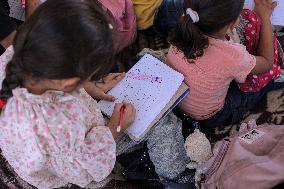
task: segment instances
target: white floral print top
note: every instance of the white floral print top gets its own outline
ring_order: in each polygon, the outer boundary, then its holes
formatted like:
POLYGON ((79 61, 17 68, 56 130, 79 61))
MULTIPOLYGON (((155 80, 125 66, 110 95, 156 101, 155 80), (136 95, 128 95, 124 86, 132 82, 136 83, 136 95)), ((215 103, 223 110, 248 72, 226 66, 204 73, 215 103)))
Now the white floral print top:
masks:
MULTIPOLYGON (((20 177, 29 183, 40 189, 56 188, 71 183, 84 187, 92 181, 99 182, 108 176, 114 167, 116 156, 116 144, 108 127, 106 127, 101 112, 98 108, 96 102, 86 93, 84 89, 70 93, 65 93, 57 91, 48 91, 41 95, 36 95, 29 93, 25 88, 18 88, 13 90, 13 96, 8 101, 0 116, 0 147, 4 156, 20 177)), ((5 64, 3 56, 11 58, 8 54, 13 52, 12 48, 7 50, 0 60, 0 83, 2 83, 3 72, 5 64)))

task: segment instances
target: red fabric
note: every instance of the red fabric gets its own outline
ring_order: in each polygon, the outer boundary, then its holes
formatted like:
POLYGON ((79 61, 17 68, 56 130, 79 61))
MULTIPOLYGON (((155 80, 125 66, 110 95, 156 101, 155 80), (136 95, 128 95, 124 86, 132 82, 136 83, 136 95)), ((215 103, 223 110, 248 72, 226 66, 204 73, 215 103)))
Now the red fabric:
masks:
MULTIPOLYGON (((276 36, 274 36, 274 64, 271 70, 267 72, 261 74, 255 75, 249 75, 246 80, 245 83, 239 83, 239 86, 242 91, 247 92, 257 92, 268 84, 273 79, 281 74, 281 68, 283 65, 282 59, 279 57, 278 44, 276 36)), ((256 55, 258 47, 261 28, 261 21, 259 17, 257 16, 255 12, 248 10, 243 10, 241 13, 242 18, 246 20, 247 22, 244 27, 244 33, 243 33, 245 40, 245 44, 246 48, 250 54, 255 55, 256 55)))
POLYGON ((3 109, 6 104, 6 101, 2 100, 0 100, 0 110, 3 109))

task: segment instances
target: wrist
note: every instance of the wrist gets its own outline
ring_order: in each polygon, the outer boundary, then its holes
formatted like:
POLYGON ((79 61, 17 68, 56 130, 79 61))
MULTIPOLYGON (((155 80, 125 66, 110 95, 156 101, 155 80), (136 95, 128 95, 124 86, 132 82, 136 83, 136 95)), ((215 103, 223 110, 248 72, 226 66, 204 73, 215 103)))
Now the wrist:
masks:
POLYGON ((267 15, 261 15, 259 16, 263 25, 263 23, 267 23, 271 24, 271 16, 267 15))
POLYGON ((117 126, 111 123, 108 123, 107 126, 110 130, 112 134, 114 139, 117 138, 117 137, 119 133, 117 131, 117 126))

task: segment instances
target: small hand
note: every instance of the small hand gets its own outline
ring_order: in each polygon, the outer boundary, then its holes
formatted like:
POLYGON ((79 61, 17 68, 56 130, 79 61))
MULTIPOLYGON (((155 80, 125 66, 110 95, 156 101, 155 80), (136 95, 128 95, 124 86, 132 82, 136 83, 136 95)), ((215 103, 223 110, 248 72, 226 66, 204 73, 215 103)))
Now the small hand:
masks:
POLYGON ((109 74, 105 77, 103 78, 103 82, 97 82, 95 85, 99 88, 103 90, 105 92, 109 91, 111 89, 125 77, 125 73, 111 73, 109 74))
POLYGON ((134 122, 136 113, 135 107, 131 104, 129 103, 124 102, 120 103, 116 103, 114 108, 113 113, 107 126, 109 127, 114 137, 116 137, 118 133, 117 132, 117 128, 119 125, 120 119, 121 113, 120 115, 120 110, 122 106, 125 106, 123 118, 121 125, 120 125, 122 130, 125 130, 134 122))
POLYGON ((256 13, 260 16, 262 20, 268 18, 269 20, 271 16, 273 11, 277 5, 277 2, 276 2, 272 0, 255 0, 255 9, 254 9, 256 13))
POLYGON ((103 77, 103 82, 99 82, 95 83, 91 82, 86 82, 84 85, 85 90, 93 97, 98 99, 110 101, 115 101, 115 97, 111 95, 106 94, 106 92, 107 92, 111 89, 119 82, 125 77, 125 73, 112 73, 110 74, 104 78, 103 77))

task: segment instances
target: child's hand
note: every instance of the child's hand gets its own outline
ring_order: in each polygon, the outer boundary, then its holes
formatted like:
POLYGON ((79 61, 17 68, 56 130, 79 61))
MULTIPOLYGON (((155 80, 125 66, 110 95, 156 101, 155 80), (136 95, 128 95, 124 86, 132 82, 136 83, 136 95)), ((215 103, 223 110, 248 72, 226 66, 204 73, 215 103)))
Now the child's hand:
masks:
POLYGON ((107 126, 109 127, 114 137, 116 137, 118 133, 117 132, 117 127, 119 126, 120 118, 120 110, 123 105, 125 106, 123 117, 121 125, 121 129, 124 130, 128 128, 134 121, 135 119, 136 111, 133 105, 129 103, 124 102, 122 103, 118 103, 115 105, 113 113, 107 126))
POLYGON ((259 15, 262 20, 265 19, 270 19, 271 16, 274 9, 277 5, 277 2, 273 2, 272 0, 255 0, 255 9, 254 9, 257 14, 259 15))
POLYGON ((113 88, 113 87, 125 77, 125 73, 112 73, 110 74, 104 78, 103 79, 104 82, 98 82, 94 84, 95 83, 89 82, 85 83, 84 86, 85 90, 93 97, 98 99, 110 101, 114 101, 116 97, 106 94, 106 92, 113 88))
POLYGON ((107 76, 103 78, 103 82, 98 82, 97 81, 96 86, 101 89, 105 92, 109 91, 111 89, 125 77, 125 73, 111 73, 107 75, 107 76))

